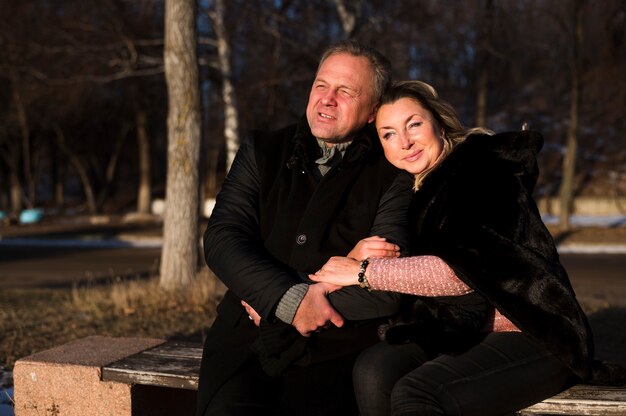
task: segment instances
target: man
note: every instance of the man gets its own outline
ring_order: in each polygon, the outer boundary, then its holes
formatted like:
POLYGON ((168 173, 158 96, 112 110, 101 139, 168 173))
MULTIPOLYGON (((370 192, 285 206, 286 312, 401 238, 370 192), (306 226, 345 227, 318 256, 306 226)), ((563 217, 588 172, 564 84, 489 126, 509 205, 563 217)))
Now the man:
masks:
POLYGON ((218 198, 204 237, 205 258, 209 266, 229 289, 218 308, 218 315, 205 343, 200 375, 198 415, 275 415, 279 414, 348 415, 356 413, 351 381, 352 362, 359 352, 376 341, 377 318, 393 314, 397 309, 398 295, 349 287, 330 294, 333 288, 324 284, 311 284, 306 275, 316 271, 333 255, 345 255, 362 239, 370 235, 380 235, 406 248, 405 217, 411 189, 411 178, 401 174, 385 160, 377 136, 371 127, 379 97, 390 82, 390 64, 382 55, 353 41, 344 41, 329 48, 322 57, 310 94, 305 116, 296 124, 274 132, 257 132, 243 142, 218 198), (249 306, 250 316, 242 306, 242 301, 249 306), (252 318, 261 318, 259 328, 252 318))

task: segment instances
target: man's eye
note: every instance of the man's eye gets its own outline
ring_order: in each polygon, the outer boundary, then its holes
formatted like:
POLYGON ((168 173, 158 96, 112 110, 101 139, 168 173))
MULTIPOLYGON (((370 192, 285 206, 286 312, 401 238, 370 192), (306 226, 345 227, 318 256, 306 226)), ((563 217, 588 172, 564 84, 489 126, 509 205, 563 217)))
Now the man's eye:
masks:
POLYGON ((353 95, 349 92, 351 91, 345 90, 340 90, 340 92, 343 96, 350 97, 353 95))

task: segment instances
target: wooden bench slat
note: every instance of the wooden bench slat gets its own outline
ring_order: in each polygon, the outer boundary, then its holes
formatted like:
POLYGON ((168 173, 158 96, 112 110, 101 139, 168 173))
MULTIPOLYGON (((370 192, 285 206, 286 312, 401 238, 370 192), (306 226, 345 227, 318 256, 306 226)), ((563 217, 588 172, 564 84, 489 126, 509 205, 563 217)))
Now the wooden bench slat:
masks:
MULTIPOLYGON (((167 387, 192 390, 198 390, 198 377, 203 348, 198 344, 178 342, 167 342, 157 346, 115 362, 102 368, 102 380, 134 384, 167 387)), ((584 385, 577 385, 561 393, 529 407, 519 411, 517 415, 574 415, 587 416, 592 415, 615 416, 626 416, 626 387, 619 387, 584 385)))
POLYGON ((202 356, 202 347, 198 344, 175 342, 167 342, 165 343, 145 351, 142 353, 164 356, 187 358, 189 358, 201 360, 202 356))
POLYGON ((545 414, 558 415, 592 415, 621 416, 626 415, 626 389, 622 387, 583 385, 576 385, 561 393, 520 411, 518 414, 523 415, 545 414))
POLYGON ((101 377, 103 381, 112 381, 125 383, 168 387, 197 390, 202 348, 197 346, 187 345, 177 351, 176 343, 166 343, 115 362, 102 368, 102 373, 101 377))
POLYGON ((626 389, 623 387, 612 386, 580 385, 576 385, 554 397, 565 399, 578 400, 592 397, 604 400, 622 402, 626 402, 626 389))

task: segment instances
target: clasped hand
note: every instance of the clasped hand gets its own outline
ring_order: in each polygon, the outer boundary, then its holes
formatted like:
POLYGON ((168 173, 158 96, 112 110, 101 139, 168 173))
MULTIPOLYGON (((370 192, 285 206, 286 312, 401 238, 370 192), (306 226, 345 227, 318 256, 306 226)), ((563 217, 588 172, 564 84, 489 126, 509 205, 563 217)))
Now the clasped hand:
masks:
MULTIPOLYGON (((296 312, 292 324, 300 334, 306 337, 334 325, 340 328, 344 323, 344 318, 332 306, 328 299, 328 295, 344 286, 348 286, 358 284, 357 278, 361 260, 368 258, 383 257, 399 257, 400 253, 397 245, 387 242, 385 238, 374 236, 359 241, 346 257, 332 257, 318 272, 308 276, 317 283, 310 285, 296 312)), ((241 301, 249 316, 256 326, 260 325, 261 317, 246 301, 241 301)))
POLYGON ((358 284, 358 275, 360 268, 360 261, 368 258, 399 257, 400 253, 397 245, 387 242, 385 238, 374 236, 359 241, 355 247, 348 255, 348 257, 333 257, 318 271, 308 277, 315 282, 324 282, 339 286, 349 286, 358 284))
MULTIPOLYGON (((340 289, 340 286, 324 283, 318 283, 310 285, 295 314, 292 324, 301 335, 308 337, 314 332, 318 332, 333 325, 340 327, 344 324, 343 318, 331 305, 327 298, 328 294, 336 290, 340 289)), ((260 315, 249 304, 242 300, 241 303, 256 326, 260 325, 261 319, 260 315)))

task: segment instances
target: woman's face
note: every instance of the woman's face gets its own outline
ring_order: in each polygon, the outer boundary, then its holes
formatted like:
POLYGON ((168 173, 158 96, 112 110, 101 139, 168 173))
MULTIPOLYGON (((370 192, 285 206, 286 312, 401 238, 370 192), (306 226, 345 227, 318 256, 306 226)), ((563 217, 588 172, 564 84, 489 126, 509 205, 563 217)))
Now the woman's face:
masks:
POLYGON ((401 98, 395 102, 382 105, 379 109, 376 116, 376 128, 383 147, 386 158, 395 166, 412 174, 418 174, 434 166, 442 152, 444 147, 443 132, 434 119, 431 113, 425 109, 415 100, 408 98, 401 98))

